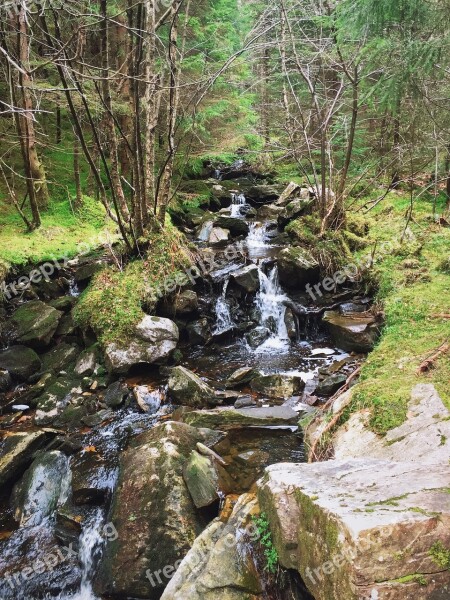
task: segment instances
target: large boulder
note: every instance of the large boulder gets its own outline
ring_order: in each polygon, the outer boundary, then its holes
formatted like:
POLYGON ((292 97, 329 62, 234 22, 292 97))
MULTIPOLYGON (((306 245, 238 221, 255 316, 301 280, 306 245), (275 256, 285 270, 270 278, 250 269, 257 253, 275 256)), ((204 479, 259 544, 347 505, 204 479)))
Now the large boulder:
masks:
POLYGON ((190 406, 196 408, 206 406, 214 401, 215 394, 215 390, 212 388, 193 372, 181 366, 177 366, 172 369, 168 385, 169 395, 176 403, 186 406, 190 406))
POLYGON ((256 204, 265 204, 277 200, 282 192, 282 186, 274 185, 261 184, 252 186, 246 193, 246 198, 256 204))
POLYGON ((294 200, 298 199, 303 200, 309 200, 311 196, 309 191, 307 188, 303 188, 298 184, 294 182, 290 182, 290 183, 285 189, 280 196, 276 202, 276 205, 284 207, 294 200))
MULTIPOLYGON (((264 593, 255 558, 251 548, 256 536, 252 518, 258 514, 258 506, 255 497, 247 493, 239 498, 228 521, 224 522, 217 517, 198 538, 172 578, 160 600, 242 600, 264 598, 264 593)), ((174 574, 172 568, 170 575, 174 574)))
POLYGON ((305 285, 305 284, 317 281, 320 273, 319 264, 313 256, 306 249, 299 247, 290 247, 281 251, 278 258, 278 265, 280 281, 289 288, 294 289, 305 285))
POLYGON ((267 468, 265 474, 258 484, 261 510, 267 514, 274 542, 282 567, 297 570, 316 600, 344 599, 348 600, 387 599, 443 600, 450 597, 450 581, 447 556, 450 545, 450 507, 448 496, 450 481, 450 467, 444 464, 431 466, 408 463, 398 463, 367 458, 348 461, 335 460, 312 464, 278 464, 267 468))
POLYGON ((179 339, 179 331, 177 326, 169 319, 152 316, 145 316, 136 327, 134 335, 127 339, 107 344, 104 351, 105 355, 106 366, 111 373, 126 374, 132 366, 141 363, 153 364, 168 358, 175 349, 179 339))
POLYGON ((349 352, 368 352, 372 350, 380 332, 376 319, 372 316, 358 316, 358 314, 344 315, 337 311, 326 311, 323 316, 323 320, 330 332, 336 345, 340 348, 349 352))
POLYGON ((42 366, 44 371, 57 372, 67 367, 71 363, 75 361, 80 352, 80 348, 76 345, 62 342, 43 355, 42 360, 42 366))
POLYGON ((4 486, 6 482, 14 478, 31 463, 32 457, 35 451, 44 445, 46 438, 46 434, 40 431, 31 433, 25 432, 13 433, 2 440, 0 448, 0 486, 4 486))
POLYGON ((215 227, 219 227, 230 231, 230 233, 234 238, 234 236, 247 235, 249 232, 249 225, 243 220, 235 217, 219 216, 214 223, 215 227))
POLYGON ((251 382, 252 390, 260 394, 270 398, 281 399, 286 399, 301 393, 305 387, 305 382, 300 377, 287 375, 280 375, 261 375, 255 378, 251 382))
POLYGON ((36 400, 37 408, 34 419, 36 425, 51 425, 65 410, 75 408, 72 403, 78 398, 82 398, 82 389, 79 382, 61 377, 46 387, 43 394, 36 400))
POLYGON ((60 451, 44 452, 35 459, 20 481, 15 487, 13 495, 14 505, 14 517, 21 527, 33 527, 42 523, 44 519, 52 515, 58 503, 64 503, 69 489, 70 476, 69 459, 60 451))
POLYGON ((9 337, 13 342, 26 345, 36 349, 45 348, 50 342, 58 327, 59 322, 63 314, 62 312, 38 300, 28 302, 19 307, 13 314, 9 326, 9 337))
POLYGON ((25 381, 40 371, 42 365, 39 356, 30 348, 20 345, 18 346, 12 346, 5 350, 0 350, 0 369, 6 371, 15 379, 19 381, 25 381))
POLYGON ((192 290, 184 290, 175 296, 173 304, 173 309, 176 314, 180 314, 182 315, 189 314, 196 311, 198 308, 198 297, 196 293, 192 290))
POLYGON ((97 579, 97 589, 99 594, 155 600, 160 598, 164 583, 153 574, 159 575, 165 567, 174 565, 185 556, 204 527, 204 522, 195 507, 183 478, 183 470, 190 454, 198 442, 209 445, 218 441, 217 433, 199 430, 182 423, 168 422, 162 423, 135 439, 132 446, 121 455, 119 478, 111 509, 110 520, 117 529, 117 539, 107 542, 97 579))
POLYGON ((284 228, 290 221, 299 217, 307 213, 311 208, 313 204, 313 200, 307 199, 295 199, 290 201, 284 209, 278 216, 278 224, 280 228, 284 228))

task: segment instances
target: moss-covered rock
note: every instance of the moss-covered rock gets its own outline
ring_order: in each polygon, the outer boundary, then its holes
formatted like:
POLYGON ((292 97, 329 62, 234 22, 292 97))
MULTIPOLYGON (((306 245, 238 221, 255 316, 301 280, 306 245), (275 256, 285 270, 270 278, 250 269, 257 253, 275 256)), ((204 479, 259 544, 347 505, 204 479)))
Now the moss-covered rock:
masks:
POLYGON ((57 328, 63 313, 60 311, 40 301, 36 300, 24 304, 13 313, 10 323, 8 324, 10 328, 9 337, 13 342, 23 344, 38 349, 48 346, 57 328))

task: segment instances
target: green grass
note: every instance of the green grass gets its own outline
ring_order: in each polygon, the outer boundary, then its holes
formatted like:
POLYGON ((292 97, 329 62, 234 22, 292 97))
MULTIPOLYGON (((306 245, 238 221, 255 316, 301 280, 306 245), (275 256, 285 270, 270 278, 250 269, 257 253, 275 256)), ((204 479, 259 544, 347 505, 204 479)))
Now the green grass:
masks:
POLYGON ((121 271, 113 267, 108 268, 98 273, 86 291, 82 294, 74 312, 74 320, 83 328, 92 327, 102 345, 125 339, 133 334, 135 325, 144 317, 143 307, 150 313, 155 309, 155 294, 193 261, 181 235, 168 221, 164 233, 153 234, 149 242, 149 248, 146 258, 132 261, 121 271))
POLYGON ((450 230, 434 223, 430 217, 431 205, 426 201, 417 201, 414 212, 414 222, 409 226, 415 238, 401 244, 400 240, 405 226, 405 213, 409 199, 396 193, 391 195, 370 214, 370 237, 380 243, 393 240, 392 249, 380 259, 370 276, 378 285, 377 300, 385 313, 385 327, 380 341, 363 366, 360 381, 355 390, 352 410, 371 408, 371 428, 380 435, 405 422, 412 387, 418 383, 433 383, 446 404, 450 409, 450 361, 448 356, 441 356, 427 374, 417 375, 418 366, 450 337, 450 320, 433 316, 441 314, 448 314, 450 302, 450 276, 440 267, 450 248, 450 230))

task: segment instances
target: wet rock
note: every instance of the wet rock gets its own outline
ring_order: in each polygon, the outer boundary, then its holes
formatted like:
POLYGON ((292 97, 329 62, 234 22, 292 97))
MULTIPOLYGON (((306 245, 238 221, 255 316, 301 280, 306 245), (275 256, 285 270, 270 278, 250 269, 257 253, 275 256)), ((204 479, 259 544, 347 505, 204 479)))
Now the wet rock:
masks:
POLYGON ((289 338, 293 340, 297 339, 297 330, 296 321, 293 310, 291 308, 287 308, 285 312, 284 320, 289 338))
POLYGON ((244 367, 239 369, 238 369, 231 374, 226 383, 226 387, 233 388, 248 383, 259 374, 253 367, 244 367))
POLYGON ((330 332, 336 345, 340 348, 349 352, 368 352, 372 350, 379 335, 379 328, 374 317, 370 316, 359 317, 354 315, 350 316, 342 315, 336 311, 326 311, 323 316, 323 320, 330 332))
POLYGON ((326 378, 318 384, 314 393, 320 396, 331 396, 339 390, 346 382, 347 376, 343 374, 336 373, 326 378))
POLYGON ((37 425, 48 425, 54 422, 64 411, 74 397, 81 395, 82 390, 78 382, 62 379, 58 379, 47 388, 42 396, 40 396, 37 402, 37 408, 34 420, 37 425))
POLYGON ((266 327, 260 326, 249 332, 245 335, 245 339, 247 343, 252 349, 256 349, 270 337, 270 331, 266 327))
POLYGON ((71 463, 72 479, 72 501, 77 506, 88 504, 98 504, 104 502, 111 492, 115 481, 114 473, 108 465, 103 457, 94 449, 90 449, 76 456, 71 463))
POLYGON ((366 459, 336 460, 311 464, 278 464, 267 468, 264 476, 258 483, 258 495, 262 511, 267 514, 274 543, 282 566, 297 570, 316 600, 329 600, 333 598, 387 598, 391 600, 445 598, 450 594, 449 571, 433 555, 432 547, 450 548, 450 509, 446 489, 450 484, 450 467, 446 465, 425 465, 366 459))
POLYGON ((75 374, 81 377, 90 376, 94 374, 97 362, 97 351, 95 347, 94 348, 90 348, 82 352, 78 359, 74 369, 75 374))
POLYGON ((170 572, 171 579, 160 600, 244 600, 264 597, 261 581, 252 554, 249 531, 253 516, 259 512, 256 500, 253 495, 243 495, 238 500, 227 523, 216 518, 195 541, 192 547, 172 578, 173 571, 170 572))
POLYGON ((260 394, 270 398, 283 399, 289 398, 302 392, 305 386, 305 382, 300 377, 285 375, 261 375, 252 380, 251 383, 252 390, 260 394))
POLYGON ((33 375, 41 370, 41 361, 38 355, 30 348, 21 345, 17 346, 12 346, 5 350, 0 350, 0 369, 7 371, 15 379, 19 381, 26 381, 33 375))
POLYGON ((23 391, 20 395, 16 397, 16 402, 23 404, 28 404, 33 407, 36 407, 37 403, 37 399, 42 395, 46 388, 56 381, 56 375, 48 372, 40 377, 37 382, 23 391))
POLYGON ((2 440, 0 448, 0 487, 10 480, 16 478, 25 467, 31 462, 34 452, 45 444, 46 434, 43 432, 38 432, 28 433, 13 433, 2 440))
POLYGON ((231 278, 235 283, 249 293, 256 292, 259 288, 260 284, 259 277, 259 271, 257 265, 249 265, 232 273, 231 278))
POLYGON ((43 370, 48 371, 58 372, 65 368, 74 361, 79 354, 80 350, 78 346, 65 343, 61 343, 51 350, 42 356, 42 366, 43 370))
POLYGON ((166 582, 150 580, 153 573, 160 572, 168 565, 173 565, 185 556, 205 526, 195 508, 183 478, 183 469, 198 441, 208 445, 215 437, 214 432, 201 431, 181 423, 167 422, 162 423, 135 439, 132 446, 121 455, 119 479, 114 495, 110 517, 117 530, 118 538, 107 542, 96 582, 96 591, 100 594, 156 600, 160 597, 166 582))
POLYGON ((213 228, 213 223, 214 223, 211 219, 210 221, 206 221, 198 228, 196 232, 196 236, 197 240, 204 242, 208 242, 213 228))
POLYGON ((218 184, 213 185, 211 190, 212 194, 219 202, 222 208, 227 208, 231 206, 232 200, 232 196, 229 190, 224 187, 225 186, 218 184))
POLYGON ((274 201, 278 199, 282 191, 282 187, 275 185, 270 185, 262 184, 260 185, 252 186, 246 193, 246 198, 252 201, 257 204, 265 204, 274 201))
POLYGON ((211 331, 208 320, 205 317, 188 324, 186 329, 187 329, 189 340, 190 343, 194 345, 201 344, 208 342, 211 338, 211 331))
POLYGON ((243 396, 239 398, 238 398, 234 404, 235 409, 258 406, 254 399, 250 396, 243 396))
POLYGON ((198 376, 184 367, 178 366, 172 369, 168 384, 169 396, 177 403, 185 406, 198 407, 202 407, 206 406, 213 401, 215 394, 215 390, 208 385, 198 376))
POLYGON ((286 248, 280 252, 278 259, 278 265, 280 282, 286 285, 290 289, 298 288, 308 283, 317 282, 320 272, 318 263, 315 259, 306 249, 299 247, 292 247, 286 248))
POLYGON ((12 385, 12 379, 9 372, 5 370, 0 370, 0 393, 2 393, 8 391, 12 385))
POLYGON ((194 449, 190 455, 188 461, 184 467, 183 472, 183 478, 185 482, 196 508, 202 508, 211 505, 219 499, 218 491, 219 487, 217 472, 210 458, 201 454, 194 449))
POLYGON ((68 545, 71 543, 78 550, 78 545, 79 537, 82 531, 83 515, 78 507, 73 507, 70 502, 66 502, 63 506, 59 507, 56 512, 55 535, 63 544, 68 545))
POLYGON ((32 347, 38 349, 48 346, 57 328, 63 313, 48 305, 37 300, 25 303, 14 312, 8 325, 10 329, 9 334, 9 338, 14 342, 32 347))
POLYGON ((224 244, 229 241, 230 237, 230 231, 219 227, 213 227, 210 233, 208 238, 208 242, 213 245, 224 244))
POLYGON ((112 410, 108 409, 104 409, 92 414, 82 417, 82 423, 89 427, 95 427, 108 420, 113 418, 114 414, 112 410))
POLYGON ((184 290, 175 296, 174 303, 174 310, 176 314, 190 314, 194 312, 198 309, 198 297, 195 291, 189 290, 184 290))
POLYGON ((3 543, 0 559, 0 597, 4 600, 11 600, 41 598, 43 591, 50 597, 56 597, 60 594, 63 581, 65 588, 69 590, 77 587, 81 580, 81 574, 78 557, 73 547, 61 547, 51 527, 44 527, 39 525, 35 527, 23 527, 14 532, 7 542, 3 543))
POLYGON ((121 406, 129 394, 129 390, 126 384, 121 381, 117 381, 110 385, 107 389, 105 394, 104 399, 105 404, 109 407, 114 408, 121 406))
POLYGON ((69 476, 70 472, 68 459, 61 451, 44 452, 35 459, 20 481, 15 487, 13 493, 14 517, 21 527, 33 527, 41 524, 44 519, 52 515, 58 504, 64 502, 68 494, 70 481, 69 476))
POLYGON ((257 467, 267 462, 270 456, 268 452, 263 451, 261 450, 255 449, 253 450, 248 450, 244 452, 238 453, 235 457, 236 462, 248 467, 257 467))
POLYGON ((153 414, 158 411, 162 404, 163 398, 163 392, 158 389, 151 389, 147 386, 137 386, 133 389, 133 393, 138 404, 141 409, 145 412, 149 414, 153 414))
POLYGON ((197 410, 191 411, 183 415, 184 422, 195 427, 204 427, 212 429, 219 429, 226 430, 230 428, 241 427, 281 426, 294 425, 296 426, 298 421, 298 415, 292 408, 284 406, 274 406, 276 407, 253 408, 248 408, 236 409, 227 407, 201 411, 197 410))
POLYGON ((312 207, 313 203, 313 200, 307 199, 295 199, 287 204, 283 211, 279 214, 278 219, 278 223, 279 227, 283 229, 290 221, 308 213, 312 207))
POLYGON ((133 365, 143 363, 152 364, 168 358, 175 349, 179 339, 179 332, 177 327, 171 320, 153 316, 145 316, 136 327, 134 334, 120 342, 108 343, 105 349, 106 366, 111 373, 126 374, 133 365))
POLYGON ((220 216, 214 221, 214 226, 221 228, 230 232, 231 236, 235 237, 242 235, 244 236, 249 234, 249 225, 244 220, 234 217, 220 216))

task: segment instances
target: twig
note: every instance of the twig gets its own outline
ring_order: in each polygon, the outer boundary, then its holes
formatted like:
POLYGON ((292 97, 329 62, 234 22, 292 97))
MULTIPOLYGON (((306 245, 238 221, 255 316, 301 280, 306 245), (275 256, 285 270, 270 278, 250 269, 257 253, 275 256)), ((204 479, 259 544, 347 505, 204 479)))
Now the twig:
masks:
POLYGON ((444 342, 432 355, 421 363, 416 372, 419 376, 419 374, 427 372, 434 367, 435 361, 441 356, 445 354, 449 351, 450 347, 448 343, 444 342))

